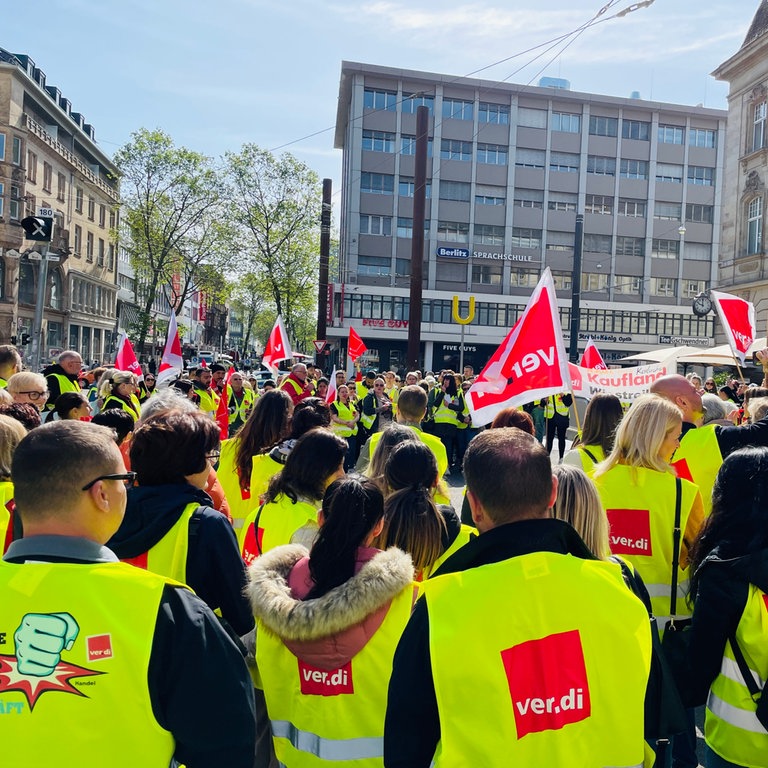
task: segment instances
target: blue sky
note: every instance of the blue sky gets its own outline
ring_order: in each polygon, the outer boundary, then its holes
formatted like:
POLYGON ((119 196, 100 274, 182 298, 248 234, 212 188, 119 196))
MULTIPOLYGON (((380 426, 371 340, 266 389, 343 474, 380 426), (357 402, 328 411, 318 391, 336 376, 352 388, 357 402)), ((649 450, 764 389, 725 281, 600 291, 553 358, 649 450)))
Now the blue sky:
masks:
MULTIPOLYGON (((37 0, 34 13, 3 13, 0 47, 29 55, 95 128, 97 141, 111 155, 140 127, 163 128, 180 144, 215 157, 248 141, 271 150, 323 130, 316 136, 284 147, 322 175, 331 177, 338 193, 342 153, 332 147, 341 60, 351 60, 462 76, 580 27, 609 5, 600 18, 607 18, 633 3, 629 0, 542 0, 526 3, 515 0, 374 0, 282 0, 37 0)), ((477 77, 521 83, 537 82, 541 74, 568 78, 575 90, 627 97, 635 89, 645 99, 726 108, 727 85, 715 81, 709 73, 738 50, 760 0, 654 0, 649 6, 593 26, 559 55, 554 51, 521 69, 536 54, 528 54, 487 69, 477 77)))

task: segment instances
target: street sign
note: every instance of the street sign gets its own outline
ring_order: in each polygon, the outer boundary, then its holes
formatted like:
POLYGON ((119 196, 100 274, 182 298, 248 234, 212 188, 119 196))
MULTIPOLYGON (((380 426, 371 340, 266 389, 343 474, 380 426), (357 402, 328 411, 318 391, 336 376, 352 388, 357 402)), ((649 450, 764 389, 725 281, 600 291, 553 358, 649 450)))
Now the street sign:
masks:
POLYGON ((50 242, 52 238, 54 220, 52 216, 46 217, 42 216, 34 217, 30 216, 21 220, 20 224, 24 230, 26 239, 41 242, 50 242))
POLYGON ((321 353, 327 344, 327 340, 314 340, 313 343, 317 353, 321 353))
POLYGON ((49 262, 57 263, 60 262, 60 258, 58 255, 48 254, 46 257, 49 262))
POLYGON ((42 217, 48 217, 53 218, 54 216, 53 208, 40 206, 37 211, 37 216, 42 217))
POLYGON ((42 257, 40 253, 36 252, 30 252, 27 256, 28 259, 32 261, 41 261, 42 257))

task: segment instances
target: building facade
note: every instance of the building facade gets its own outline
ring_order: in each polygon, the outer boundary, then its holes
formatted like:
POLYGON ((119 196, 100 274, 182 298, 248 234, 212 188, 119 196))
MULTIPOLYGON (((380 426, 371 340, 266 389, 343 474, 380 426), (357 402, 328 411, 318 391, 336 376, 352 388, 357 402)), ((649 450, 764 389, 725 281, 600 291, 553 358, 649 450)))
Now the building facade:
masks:
POLYGON ((0 345, 32 332, 41 253, 48 250, 55 258, 49 261, 40 359, 47 360, 67 348, 77 349, 86 361, 103 360, 108 353, 116 325, 117 263, 114 235, 117 225, 119 197, 116 167, 96 143, 94 129, 55 86, 46 84, 46 75, 29 56, 0 50, 0 345), (54 209, 55 231, 49 250, 25 239, 19 223, 25 216, 36 215, 40 207, 54 209))
POLYGON ((714 317, 697 318, 691 311, 691 298, 715 284, 718 255, 726 115, 724 111, 572 92, 566 87, 529 87, 347 62, 342 63, 335 146, 343 150, 340 258, 333 288, 333 314, 327 338, 340 348, 352 324, 372 351, 368 363, 385 368, 403 368, 406 350, 413 213, 416 108, 422 104, 430 109, 421 340, 425 368, 457 367, 462 328, 452 320, 452 296, 476 298, 476 319, 464 329, 464 360, 481 367, 520 315, 545 266, 553 271, 564 334, 568 340, 576 214, 585 215, 579 348, 592 336, 607 360, 661 346, 713 344, 714 317))

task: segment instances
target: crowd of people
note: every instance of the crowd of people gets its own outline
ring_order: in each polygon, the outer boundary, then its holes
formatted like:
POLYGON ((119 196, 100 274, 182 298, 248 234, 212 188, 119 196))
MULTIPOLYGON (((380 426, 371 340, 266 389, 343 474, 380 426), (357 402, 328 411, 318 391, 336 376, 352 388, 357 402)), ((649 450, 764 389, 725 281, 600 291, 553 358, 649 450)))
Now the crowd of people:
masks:
MULTIPOLYGON (((311 364, 300 363, 265 383, 214 364, 157 387, 157 378, 107 368, 85 371, 79 354, 68 350, 40 374, 23 370, 14 347, 0 347, 0 590, 0 737, 13 765, 90 764, 254 768, 349 765, 415 768, 434 766, 697 766, 695 708, 705 707, 706 766, 768 767, 768 696, 761 698, 768 660, 768 388, 734 387, 741 415, 728 417, 719 388, 695 376, 663 375, 626 410, 612 394, 592 397, 571 452, 564 451, 572 399, 568 392, 502 411, 487 428, 474 424, 465 396, 474 371, 338 373, 332 382, 311 364), (463 509, 451 505, 447 479, 465 485, 463 509)), ((768 350, 760 359, 768 376, 768 350)))

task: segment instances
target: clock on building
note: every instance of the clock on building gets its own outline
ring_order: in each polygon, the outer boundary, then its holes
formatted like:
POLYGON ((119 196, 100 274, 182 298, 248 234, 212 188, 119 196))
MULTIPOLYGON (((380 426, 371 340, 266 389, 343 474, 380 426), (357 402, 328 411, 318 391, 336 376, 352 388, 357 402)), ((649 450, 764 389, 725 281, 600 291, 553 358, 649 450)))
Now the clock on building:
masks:
POLYGON ((712 309, 712 302, 708 294, 708 293, 701 292, 693 299, 692 308, 695 315, 702 317, 708 314, 712 309))

